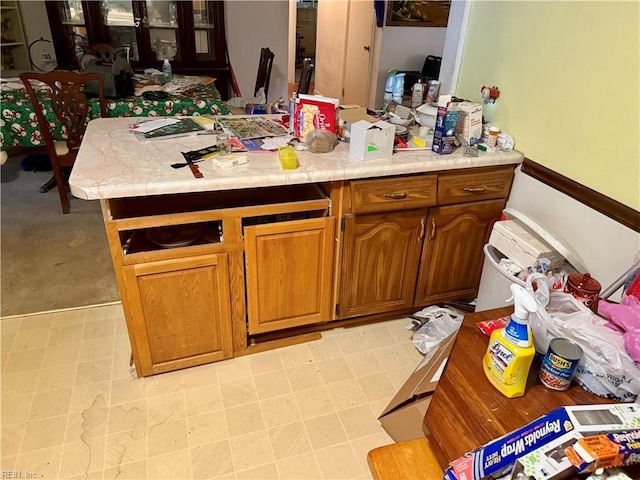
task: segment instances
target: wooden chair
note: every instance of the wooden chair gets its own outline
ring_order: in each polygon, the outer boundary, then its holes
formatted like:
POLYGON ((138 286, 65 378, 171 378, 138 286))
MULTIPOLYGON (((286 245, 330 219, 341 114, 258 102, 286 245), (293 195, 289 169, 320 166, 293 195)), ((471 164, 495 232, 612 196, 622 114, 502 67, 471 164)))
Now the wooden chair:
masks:
POLYGON ((88 115, 90 108, 88 100, 84 92, 84 88, 87 82, 97 82, 101 117, 107 117, 107 110, 104 92, 104 76, 100 74, 83 74, 62 70, 55 70, 47 73, 26 72, 19 75, 24 84, 35 111, 36 117, 51 160, 55 181, 58 188, 63 213, 69 213, 70 209, 67 193, 69 188, 68 181, 68 176, 77 155, 88 121, 88 115), (51 90, 50 96, 51 102, 51 111, 55 114, 57 122, 61 123, 66 136, 64 141, 54 141, 48 122, 45 117, 42 107, 31 81, 40 81, 51 90))
POLYGON ((269 85, 273 62, 275 54, 267 47, 261 49, 259 64, 256 81, 254 92, 254 96, 257 94, 260 88, 264 87, 265 97, 268 96, 269 85))
POLYGON ((314 65, 311 58, 305 58, 302 63, 302 68, 300 76, 297 93, 302 94, 308 94, 310 88, 312 73, 313 75, 314 65))

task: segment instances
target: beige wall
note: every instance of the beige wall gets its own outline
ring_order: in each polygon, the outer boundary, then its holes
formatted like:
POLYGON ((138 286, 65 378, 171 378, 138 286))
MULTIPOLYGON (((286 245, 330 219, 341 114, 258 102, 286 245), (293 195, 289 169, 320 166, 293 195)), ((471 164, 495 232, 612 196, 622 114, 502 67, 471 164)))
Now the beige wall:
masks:
POLYGON ((498 85, 502 94, 496 103, 485 108, 486 118, 514 136, 517 148, 523 151, 527 157, 633 208, 640 209, 640 144, 639 140, 640 34, 640 3, 612 1, 549 2, 517 1, 495 2, 481 1, 472 4, 457 91, 458 96, 480 101, 480 88, 484 85, 498 85))

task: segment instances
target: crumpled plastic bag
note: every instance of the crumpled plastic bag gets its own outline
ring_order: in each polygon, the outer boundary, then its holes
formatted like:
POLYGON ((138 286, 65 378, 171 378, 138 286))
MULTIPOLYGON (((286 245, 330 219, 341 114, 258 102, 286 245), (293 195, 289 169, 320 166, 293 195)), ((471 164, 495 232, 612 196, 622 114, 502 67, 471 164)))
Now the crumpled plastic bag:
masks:
POLYGON ((586 390, 602 397, 627 402, 634 401, 640 392, 640 370, 625 349, 622 334, 606 327, 607 321, 597 315, 570 294, 555 290, 549 288, 549 281, 545 275, 533 274, 527 278, 527 290, 535 297, 539 309, 528 317, 532 331, 535 350, 541 354, 545 354, 552 339, 557 337, 571 339, 583 349, 583 356, 577 366, 574 381, 586 390), (533 283, 537 284, 537 290, 533 292, 533 283))
POLYGON ((424 319, 422 325, 414 332, 412 341, 418 350, 423 354, 429 356, 445 338, 458 329, 462 323, 464 315, 460 311, 445 307, 439 307, 435 305, 427 307, 416 313, 413 317, 418 317, 424 319))
POLYGON ((234 97, 226 101, 226 103, 231 106, 245 108, 247 104, 255 104, 262 105, 267 103, 265 92, 263 86, 258 91, 254 97, 246 98, 248 97, 234 97))
POLYGON ((598 313, 609 321, 605 326, 622 333, 625 348, 627 352, 640 368, 640 300, 634 296, 625 296, 618 305, 601 299, 598 303, 598 313))

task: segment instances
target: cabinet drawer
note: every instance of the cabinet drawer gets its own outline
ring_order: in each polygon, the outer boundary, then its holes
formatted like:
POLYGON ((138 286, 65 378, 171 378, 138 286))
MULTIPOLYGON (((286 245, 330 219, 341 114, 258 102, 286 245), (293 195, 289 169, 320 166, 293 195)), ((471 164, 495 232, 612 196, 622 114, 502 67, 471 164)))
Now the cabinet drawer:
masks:
POLYGON ((351 189, 352 201, 351 205, 353 213, 397 210, 435 205, 436 199, 437 177, 433 174, 423 176, 401 177, 394 178, 356 181, 351 183, 351 189))
POLYGON ((314 9, 298 9, 297 12, 297 21, 300 22, 315 22, 316 18, 316 10, 314 9))
POLYGON ((514 168, 510 166, 508 167, 500 167, 487 170, 471 172, 456 172, 448 174, 441 174, 438 178, 438 192, 437 197, 439 205, 451 204, 479 200, 502 198, 506 198, 509 193, 513 176, 514 168))

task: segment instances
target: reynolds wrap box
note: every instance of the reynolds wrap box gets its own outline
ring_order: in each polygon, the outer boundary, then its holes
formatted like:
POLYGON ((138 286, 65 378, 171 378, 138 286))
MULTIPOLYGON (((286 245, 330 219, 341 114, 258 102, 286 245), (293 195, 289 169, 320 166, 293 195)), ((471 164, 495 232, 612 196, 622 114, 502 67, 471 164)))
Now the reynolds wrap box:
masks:
POLYGON ((567 447, 566 452, 567 457, 579 473, 592 472, 599 468, 606 468, 631 465, 640 463, 640 430, 636 429, 622 432, 614 432, 581 438, 574 444, 567 447))
POLYGON ((482 480, 490 475, 495 478, 506 475, 511 472, 517 460, 559 439, 560 445, 572 436, 576 438, 585 435, 634 429, 640 425, 640 405, 633 403, 621 403, 617 404, 567 406, 556 409, 526 425, 486 444, 466 454, 450 463, 450 467, 445 473, 445 480, 482 480))

